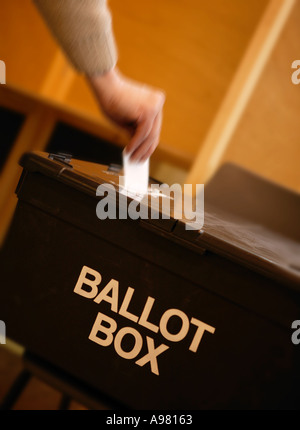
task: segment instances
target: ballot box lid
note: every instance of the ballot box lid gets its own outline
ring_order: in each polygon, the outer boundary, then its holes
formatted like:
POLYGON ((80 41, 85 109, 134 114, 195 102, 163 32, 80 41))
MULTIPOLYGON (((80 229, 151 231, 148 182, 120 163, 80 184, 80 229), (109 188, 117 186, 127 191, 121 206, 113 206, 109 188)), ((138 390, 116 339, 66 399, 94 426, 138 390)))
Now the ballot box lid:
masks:
MULTIPOLYGON (((189 230, 185 228, 187 221, 183 218, 179 219, 171 215, 170 219, 150 219, 146 222, 155 234, 166 233, 175 237, 185 245, 191 245, 195 249, 212 252, 239 263, 289 286, 296 292, 300 292, 300 194, 268 180, 235 164, 228 163, 221 166, 214 176, 204 187, 204 224, 199 230, 189 230)), ((37 151, 24 154, 20 161, 24 171, 37 172, 55 179, 95 198, 97 189, 100 184, 112 184, 120 190, 120 176, 122 176, 122 167, 115 165, 109 166, 76 159, 67 154, 52 154, 37 151)), ((159 182, 150 177, 150 184, 159 182)))

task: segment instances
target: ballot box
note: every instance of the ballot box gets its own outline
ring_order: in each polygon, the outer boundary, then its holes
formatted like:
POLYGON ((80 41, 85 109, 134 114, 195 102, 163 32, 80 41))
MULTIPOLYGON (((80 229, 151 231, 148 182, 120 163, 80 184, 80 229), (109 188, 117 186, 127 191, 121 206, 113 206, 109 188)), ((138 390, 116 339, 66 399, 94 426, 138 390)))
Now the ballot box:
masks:
POLYGON ((120 180, 122 173, 120 166, 108 166, 76 160, 66 154, 33 152, 24 155, 20 162, 23 172, 16 190, 18 202, 12 223, 1 251, 0 274, 0 317, 6 324, 7 337, 23 345, 26 350, 77 382, 92 388, 94 393, 106 396, 125 408, 155 410, 262 409, 299 409, 300 355, 300 196, 235 165, 225 164, 204 188, 204 225, 198 229, 186 229, 186 220, 173 217, 133 218, 122 216, 99 219, 97 207, 109 194, 96 192, 102 184, 116 191, 117 207, 135 202, 135 198, 123 194, 120 180))

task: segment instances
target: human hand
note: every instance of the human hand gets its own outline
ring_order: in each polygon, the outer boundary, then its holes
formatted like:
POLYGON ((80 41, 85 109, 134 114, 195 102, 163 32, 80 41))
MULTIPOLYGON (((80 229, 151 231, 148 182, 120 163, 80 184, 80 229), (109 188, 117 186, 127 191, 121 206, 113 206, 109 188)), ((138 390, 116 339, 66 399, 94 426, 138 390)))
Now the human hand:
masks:
POLYGON ((148 159, 155 150, 159 142, 162 123, 162 114, 165 97, 164 93, 160 90, 156 89, 144 84, 140 84, 125 77, 115 68, 105 74, 94 77, 89 77, 88 79, 102 110, 105 115, 118 125, 129 131, 131 136, 129 143, 126 147, 125 152, 130 155, 131 161, 142 162, 148 159))

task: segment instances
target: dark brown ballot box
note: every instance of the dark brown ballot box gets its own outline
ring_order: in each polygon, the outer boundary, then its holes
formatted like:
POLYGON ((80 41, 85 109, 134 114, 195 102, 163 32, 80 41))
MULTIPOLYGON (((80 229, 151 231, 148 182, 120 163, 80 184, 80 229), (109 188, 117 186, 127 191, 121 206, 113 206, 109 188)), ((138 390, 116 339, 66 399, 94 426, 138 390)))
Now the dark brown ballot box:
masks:
MULTIPOLYGON (((96 192, 100 183, 115 186, 117 197, 121 194, 119 184, 120 172, 116 166, 107 166, 80 161, 61 154, 37 153, 24 154, 21 163, 23 171, 17 190, 18 203, 9 233, 1 250, 0 277, 0 318, 5 322, 8 337, 24 346, 28 352, 54 366, 69 377, 129 408, 159 410, 215 409, 294 409, 299 407, 300 347, 297 342, 297 322, 300 318, 300 198, 297 194, 273 184, 234 165, 224 165, 205 188, 204 226, 198 230, 186 230, 184 220, 172 217, 163 219, 99 218, 95 209, 102 198, 96 192)), ((135 200, 126 197, 127 204, 135 200)))

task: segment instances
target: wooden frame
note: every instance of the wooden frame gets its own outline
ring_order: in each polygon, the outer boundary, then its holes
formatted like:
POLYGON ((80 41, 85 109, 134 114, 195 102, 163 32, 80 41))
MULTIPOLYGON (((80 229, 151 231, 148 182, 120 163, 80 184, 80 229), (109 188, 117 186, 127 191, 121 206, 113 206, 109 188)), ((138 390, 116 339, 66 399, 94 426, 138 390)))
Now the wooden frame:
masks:
POLYGON ((244 111, 251 96, 285 24, 296 2, 295 0, 270 0, 269 4, 262 18, 260 23, 230 86, 226 96, 204 141, 201 146, 194 162, 186 178, 186 183, 191 184, 205 184, 211 177, 216 170, 244 111))

